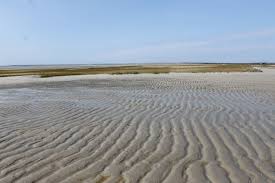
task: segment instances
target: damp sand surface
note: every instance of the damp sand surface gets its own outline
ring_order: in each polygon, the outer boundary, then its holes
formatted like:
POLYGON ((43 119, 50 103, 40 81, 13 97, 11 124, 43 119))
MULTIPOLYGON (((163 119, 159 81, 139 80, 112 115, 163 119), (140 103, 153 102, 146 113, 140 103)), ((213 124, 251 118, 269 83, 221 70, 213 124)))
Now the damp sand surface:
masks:
POLYGON ((0 78, 0 183, 28 183, 32 182, 49 183, 73 183, 77 182, 96 183, 102 182, 111 183, 123 182, 134 183, 176 183, 180 182, 203 183, 275 183, 275 68, 265 68, 259 73, 186 73, 123 75, 93 75, 44 78, 29 76, 10 77, 0 78))

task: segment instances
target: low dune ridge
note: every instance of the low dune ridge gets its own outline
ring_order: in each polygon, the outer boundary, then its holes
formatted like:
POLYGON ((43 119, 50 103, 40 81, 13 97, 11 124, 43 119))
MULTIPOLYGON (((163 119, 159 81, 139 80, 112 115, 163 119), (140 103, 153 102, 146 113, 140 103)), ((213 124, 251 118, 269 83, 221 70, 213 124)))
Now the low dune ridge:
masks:
POLYGON ((73 183, 77 182, 110 183, 122 182, 135 183, 156 183, 160 182, 167 183, 187 182, 194 183, 271 183, 275 181, 275 69, 263 69, 262 73, 204 73, 116 75, 71 76, 55 78, 22 77, 8 78, 0 78, 0 183, 13 182, 20 183, 39 182, 43 183, 52 182, 73 183))

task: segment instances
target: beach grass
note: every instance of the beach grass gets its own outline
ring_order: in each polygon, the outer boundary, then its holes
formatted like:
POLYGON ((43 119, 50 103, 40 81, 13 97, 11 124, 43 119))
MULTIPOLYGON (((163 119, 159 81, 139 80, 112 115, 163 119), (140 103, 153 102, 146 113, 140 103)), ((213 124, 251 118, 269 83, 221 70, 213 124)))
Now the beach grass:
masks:
POLYGON ((133 74, 150 73, 155 74, 176 72, 177 73, 195 73, 218 72, 258 72, 262 71, 254 67, 254 66, 250 64, 168 64, 162 65, 145 65, 109 66, 92 67, 72 68, 63 68, 31 69, 4 69, 0 70, 0 77, 17 76, 35 75, 39 76, 43 78, 58 76, 80 75, 97 74, 111 74, 115 75, 128 74, 133 74))

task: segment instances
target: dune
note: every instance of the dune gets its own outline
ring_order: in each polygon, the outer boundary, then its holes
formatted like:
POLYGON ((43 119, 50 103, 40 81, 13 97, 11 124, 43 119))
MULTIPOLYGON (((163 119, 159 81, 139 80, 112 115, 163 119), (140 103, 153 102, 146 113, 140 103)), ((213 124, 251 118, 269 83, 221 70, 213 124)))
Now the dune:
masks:
POLYGON ((275 182, 275 69, 267 69, 263 68, 261 73, 181 73, 159 74, 66 76, 62 77, 42 78, 27 76, 0 78, 0 183, 12 182, 19 183, 39 182, 44 183, 73 183, 77 182, 96 183, 104 182, 109 183, 123 182, 134 183, 142 182, 147 183, 176 183, 180 182, 201 183, 270 183, 275 182))

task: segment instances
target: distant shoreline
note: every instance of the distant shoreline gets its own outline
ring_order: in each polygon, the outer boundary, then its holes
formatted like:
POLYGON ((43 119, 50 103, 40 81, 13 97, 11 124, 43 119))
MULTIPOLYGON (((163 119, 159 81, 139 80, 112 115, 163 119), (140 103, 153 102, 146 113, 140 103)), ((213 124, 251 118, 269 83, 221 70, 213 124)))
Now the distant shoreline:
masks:
POLYGON ((75 67, 88 67, 107 66, 122 66, 141 65, 200 65, 219 64, 226 64, 230 65, 241 64, 260 65, 275 65, 275 62, 240 62, 236 63, 232 62, 190 62, 175 62, 167 63, 157 62, 154 62, 150 63, 113 63, 99 64, 101 63, 95 64, 37 64, 29 65, 30 64, 22 65, 0 65, 0 69, 5 68, 14 68, 18 67, 22 68, 31 67, 45 68, 49 67, 54 68, 58 67, 59 68, 65 68, 70 67, 68 68, 75 67))

